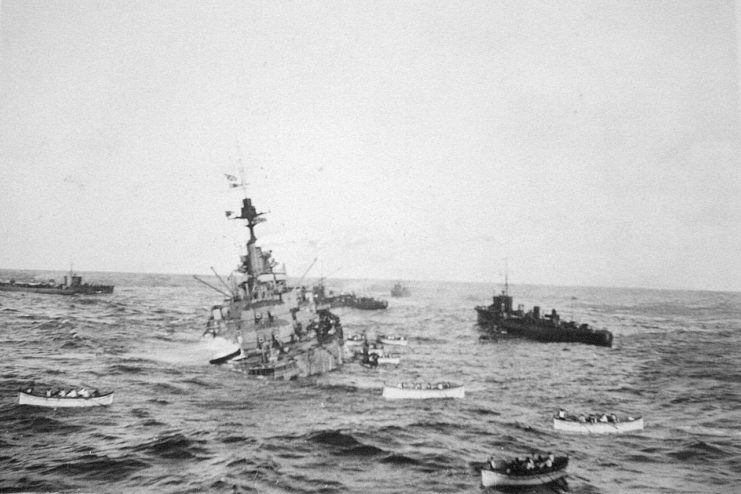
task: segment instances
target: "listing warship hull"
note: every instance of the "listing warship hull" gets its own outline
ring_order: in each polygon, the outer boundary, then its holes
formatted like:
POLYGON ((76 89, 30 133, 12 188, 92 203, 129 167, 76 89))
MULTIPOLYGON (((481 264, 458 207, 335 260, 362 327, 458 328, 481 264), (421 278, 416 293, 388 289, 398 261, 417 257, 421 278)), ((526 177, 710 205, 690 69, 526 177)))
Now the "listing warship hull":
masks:
POLYGON ((255 225, 265 220, 261 216, 265 213, 258 213, 249 198, 244 198, 240 216, 227 212, 227 218, 244 220, 250 232, 250 238, 246 246, 247 254, 240 257, 240 264, 230 278, 231 285, 219 278, 230 293, 222 292, 229 297, 223 303, 212 306, 205 334, 223 337, 240 345, 242 358, 232 359, 233 366, 247 375, 255 378, 286 379, 321 374, 340 368, 343 363, 343 335, 339 317, 331 313, 328 306, 318 305, 311 295, 296 289, 288 289, 285 271, 278 271, 270 251, 264 251, 256 245, 254 230, 255 225))
POLYGON ((105 285, 82 283, 82 278, 76 275, 70 274, 70 276, 65 276, 63 284, 56 284, 52 279, 48 282, 17 282, 14 280, 0 282, 0 291, 26 292, 35 293, 59 295, 90 295, 109 294, 113 293, 114 285, 105 285))
POLYGON ((235 358, 230 361, 235 369, 254 377, 284 379, 322 374, 341 368, 343 361, 343 346, 342 329, 338 318, 327 309, 319 309, 306 305, 296 310, 285 304, 257 305, 252 304, 230 303, 213 307, 207 326, 207 333, 223 337, 240 344, 242 355, 248 355, 252 358, 235 358))
POLYGON ((517 310, 512 310, 512 297, 505 292, 500 295, 493 297, 493 303, 488 306, 475 306, 478 318, 478 324, 485 327, 494 329, 501 333, 543 342, 569 342, 611 347, 613 342, 613 334, 608 330, 592 328, 586 324, 577 324, 572 321, 562 321, 554 308, 551 313, 541 317, 540 307, 536 306, 530 311, 526 313, 521 305, 517 310))

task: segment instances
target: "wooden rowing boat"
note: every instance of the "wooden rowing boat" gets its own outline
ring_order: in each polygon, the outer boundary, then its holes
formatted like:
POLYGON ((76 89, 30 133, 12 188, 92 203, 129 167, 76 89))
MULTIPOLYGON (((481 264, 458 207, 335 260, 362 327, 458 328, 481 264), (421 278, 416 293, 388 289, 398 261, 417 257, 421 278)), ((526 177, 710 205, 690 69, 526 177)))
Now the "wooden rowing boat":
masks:
POLYGON ((378 336, 378 342, 382 344, 388 345, 407 346, 408 342, 406 338, 402 336, 378 336))
POLYGON ((355 346, 362 345, 365 343, 366 339, 363 335, 354 335, 344 339, 344 344, 348 346, 355 346))
POLYGON ((377 362, 378 364, 393 365, 400 365, 401 355, 394 353, 388 354, 379 355, 377 362))
POLYGON ((209 360, 209 364, 218 365, 222 364, 239 356, 243 352, 239 346, 236 350, 231 351, 228 353, 219 357, 209 360))
POLYGON ((515 487, 544 485, 559 480, 567 475, 568 457, 556 457, 551 468, 528 471, 529 472, 507 473, 508 465, 504 462, 496 462, 495 468, 481 469, 481 482, 484 487, 490 487, 494 486, 501 487, 508 486, 515 487))
MULTIPOLYGON (((369 355, 374 354, 378 355, 380 357, 386 353, 383 346, 379 346, 374 343, 367 348, 367 352, 369 355)), ((364 355, 366 350, 362 348, 353 347, 351 350, 354 355, 360 356, 364 355)))
POLYGON ((458 385, 447 383, 423 384, 419 383, 405 384, 407 383, 394 386, 384 386, 382 396, 387 399, 434 399, 455 398, 462 399, 465 395, 465 390, 463 385, 458 385))
POLYGON ((624 418, 617 421, 599 422, 580 421, 575 419, 554 417, 553 422, 553 426, 555 430, 567 432, 593 434, 627 433, 642 430, 644 427, 644 422, 642 417, 635 418, 631 417, 624 418))
POLYGON ((96 396, 84 397, 79 396, 73 397, 45 396, 30 393, 23 391, 19 391, 19 405, 25 405, 58 408, 85 407, 105 406, 112 405, 114 392, 110 392, 96 396))

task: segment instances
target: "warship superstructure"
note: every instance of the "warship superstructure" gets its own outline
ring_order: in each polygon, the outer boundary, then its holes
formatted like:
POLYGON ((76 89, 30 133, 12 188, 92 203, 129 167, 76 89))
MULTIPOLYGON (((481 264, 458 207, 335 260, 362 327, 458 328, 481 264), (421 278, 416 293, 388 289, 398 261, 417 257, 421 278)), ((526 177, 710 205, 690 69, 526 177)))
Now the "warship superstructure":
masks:
POLYGON ((226 363, 254 377, 287 379, 324 373, 338 368, 342 365, 343 335, 339 317, 331 313, 328 306, 317 305, 312 296, 304 291, 288 288, 285 270, 276 268, 277 264, 273 259, 271 251, 265 251, 256 244, 255 226, 265 220, 264 213, 257 211, 250 198, 244 197, 239 216, 227 211, 227 218, 245 221, 250 237, 246 244, 246 254, 241 256, 237 269, 230 277, 231 284, 220 279, 229 292, 224 302, 212 307, 206 332, 215 337, 222 337, 238 344, 241 352, 226 363))

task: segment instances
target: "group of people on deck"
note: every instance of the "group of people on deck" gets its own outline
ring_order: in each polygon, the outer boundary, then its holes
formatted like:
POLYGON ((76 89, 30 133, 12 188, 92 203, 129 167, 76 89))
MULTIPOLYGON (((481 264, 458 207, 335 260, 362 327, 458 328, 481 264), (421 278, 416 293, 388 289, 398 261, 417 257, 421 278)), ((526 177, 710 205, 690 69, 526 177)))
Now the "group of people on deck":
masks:
MULTIPOLYGON (((554 456, 551 452, 545 457, 540 454, 536 456, 533 452, 533 454, 522 459, 518 457, 505 465, 505 473, 509 475, 518 475, 538 473, 545 470, 552 468, 555 460, 554 456)), ((497 465, 494 459, 490 456, 489 461, 490 467, 494 470, 498 470, 497 465)))
POLYGON ((419 389, 417 390, 426 389, 430 390, 435 389, 439 390, 446 389, 450 387, 450 383, 438 383, 434 384, 428 383, 424 384, 420 383, 402 383, 398 386, 404 389, 419 389))

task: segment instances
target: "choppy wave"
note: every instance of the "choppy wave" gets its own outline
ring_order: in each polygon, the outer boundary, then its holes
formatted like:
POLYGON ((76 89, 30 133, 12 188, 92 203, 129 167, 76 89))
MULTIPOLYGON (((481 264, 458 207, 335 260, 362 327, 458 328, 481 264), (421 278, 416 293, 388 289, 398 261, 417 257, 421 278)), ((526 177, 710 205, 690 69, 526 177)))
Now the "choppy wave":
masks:
MULTIPOLYGON (((516 303, 557 308, 561 313, 615 332, 615 348, 607 349, 574 344, 543 344, 503 337, 480 342, 473 306, 488 303, 494 287, 474 284, 412 283, 412 298, 392 299, 386 311, 339 310, 346 333, 403 334, 410 342, 399 367, 368 369, 349 363, 341 371, 317 378, 275 383, 249 380, 225 367, 209 366, 212 349, 200 339, 208 308, 220 297, 185 276, 127 274, 99 280, 116 284, 116 293, 106 297, 67 297, 2 292, 0 330, 0 491, 293 492, 472 492, 479 489, 479 469, 485 458, 551 451, 571 456, 568 483, 531 491, 593 493, 628 492, 729 493, 741 480, 739 429, 741 329, 741 294, 581 288, 515 287, 516 303), (644 415, 647 427, 641 433, 616 437, 562 435, 552 430, 551 415, 559 406, 575 411, 644 415), (105 409, 41 409, 17 406, 17 389, 32 382, 43 387, 86 386, 115 390, 114 405, 105 409), (460 382, 466 385, 466 399, 425 402, 385 402, 380 396, 383 385, 411 380, 460 382)), ((386 298, 392 282, 337 282, 336 288, 386 298)))

